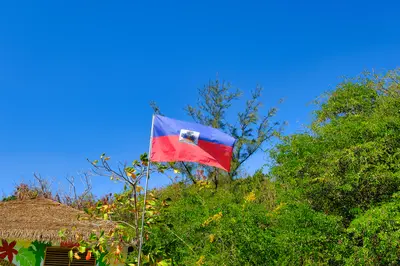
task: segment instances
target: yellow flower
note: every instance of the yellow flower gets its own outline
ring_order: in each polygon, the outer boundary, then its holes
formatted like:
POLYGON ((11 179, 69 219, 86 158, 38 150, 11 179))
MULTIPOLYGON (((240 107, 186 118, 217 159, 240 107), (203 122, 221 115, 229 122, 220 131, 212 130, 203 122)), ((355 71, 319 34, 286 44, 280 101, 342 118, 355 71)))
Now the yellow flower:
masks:
POLYGON ((204 260, 205 258, 202 254, 202 257, 201 255, 199 259, 196 263, 196 265, 203 265, 204 264, 204 260))
POLYGON ((274 214, 279 213, 277 212, 287 204, 281 202, 278 206, 273 209, 270 213, 267 213, 268 218, 269 217, 273 217, 274 214))
POLYGON ((213 234, 212 233, 209 237, 210 242, 213 243, 215 239, 215 235, 213 234))
POLYGON ((280 203, 273 211, 273 212, 277 212, 278 211, 287 204, 283 203, 280 203))
POLYGON ((205 222, 204 221, 202 225, 205 226, 206 226, 212 222, 213 221, 218 221, 220 220, 222 216, 222 212, 218 212, 220 213, 214 215, 211 217, 209 217, 205 222))
POLYGON ((252 202, 256 200, 256 197, 254 192, 253 191, 251 192, 245 197, 245 201, 248 202, 252 202))

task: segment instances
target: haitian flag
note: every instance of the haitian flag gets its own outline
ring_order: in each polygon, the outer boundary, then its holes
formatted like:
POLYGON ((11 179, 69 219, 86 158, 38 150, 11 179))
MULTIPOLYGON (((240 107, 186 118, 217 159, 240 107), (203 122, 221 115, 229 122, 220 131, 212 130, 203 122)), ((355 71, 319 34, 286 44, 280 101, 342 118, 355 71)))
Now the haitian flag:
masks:
POLYGON ((150 161, 159 162, 173 162, 177 161, 194 162, 223 169, 229 172, 234 144, 236 140, 232 137, 214 128, 195 123, 185 122, 158 115, 153 116, 152 139, 150 161))

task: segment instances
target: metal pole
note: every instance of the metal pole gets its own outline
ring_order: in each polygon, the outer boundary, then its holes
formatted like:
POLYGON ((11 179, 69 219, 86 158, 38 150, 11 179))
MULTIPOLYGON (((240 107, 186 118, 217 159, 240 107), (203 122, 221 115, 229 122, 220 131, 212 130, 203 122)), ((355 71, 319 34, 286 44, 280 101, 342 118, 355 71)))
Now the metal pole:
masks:
POLYGON ((146 209, 146 201, 148 185, 148 181, 150 176, 149 172, 151 163, 150 158, 151 154, 152 140, 153 134, 154 120, 154 116, 153 114, 152 121, 151 131, 149 148, 148 161, 147 172, 146 177, 146 181, 144 193, 144 199, 143 206, 142 219, 140 237, 140 241, 138 255, 138 266, 140 266, 141 260, 141 253, 143 241, 143 240, 144 218, 146 209))

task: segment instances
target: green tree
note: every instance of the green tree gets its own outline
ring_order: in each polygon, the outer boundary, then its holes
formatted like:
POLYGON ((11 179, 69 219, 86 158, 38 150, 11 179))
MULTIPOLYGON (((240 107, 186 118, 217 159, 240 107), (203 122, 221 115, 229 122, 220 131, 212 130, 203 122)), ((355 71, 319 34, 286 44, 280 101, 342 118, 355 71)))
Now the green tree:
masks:
POLYGON ((302 190, 304 194, 316 210, 343 216, 347 224, 357 213, 367 209, 372 205, 390 199, 393 193, 399 190, 400 182, 400 89, 399 71, 392 71, 383 76, 366 74, 356 79, 346 80, 337 87, 334 91, 327 94, 327 98, 319 103, 320 108, 316 112, 316 116, 308 132, 284 137, 282 142, 272 153, 275 164, 271 172, 274 177, 281 182, 292 185, 302 190))

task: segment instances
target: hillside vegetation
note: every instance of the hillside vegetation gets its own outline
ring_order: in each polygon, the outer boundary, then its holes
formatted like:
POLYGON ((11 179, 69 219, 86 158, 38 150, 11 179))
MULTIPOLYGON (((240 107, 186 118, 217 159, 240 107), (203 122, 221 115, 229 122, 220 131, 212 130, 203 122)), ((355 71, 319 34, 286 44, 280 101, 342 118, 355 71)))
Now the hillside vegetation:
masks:
POLYGON ((356 79, 346 80, 321 100, 312 123, 305 132, 284 137, 271 153, 274 163, 268 174, 257 173, 252 177, 237 180, 220 187, 216 190, 204 183, 186 185, 180 182, 156 192, 160 200, 169 200, 169 206, 162 209, 158 226, 152 227, 146 247, 149 253, 153 249, 159 249, 177 265, 400 265, 400 76, 394 70, 382 76, 368 74, 356 79))
MULTIPOLYGON (((394 70, 382 75, 366 74, 354 79, 345 80, 334 89, 316 102, 317 108, 312 122, 303 132, 284 136, 270 120, 276 111, 272 110, 263 119, 258 115, 260 90, 256 90, 239 117, 242 128, 238 131, 222 119, 225 110, 238 95, 217 84, 202 90, 204 100, 199 109, 188 106, 188 112, 196 119, 236 134, 241 141, 233 159, 235 172, 228 175, 213 168, 204 168, 200 172, 195 164, 152 164, 151 172, 165 173, 174 168, 176 174, 180 172, 185 179, 149 193, 146 208, 144 240, 142 265, 400 265, 400 71, 394 70), (275 136, 279 138, 278 144, 267 151, 273 163, 267 172, 259 170, 252 176, 244 176, 239 166, 256 152, 265 152, 262 145, 275 136)), ((115 255, 122 260, 121 245, 128 245, 133 247, 126 261, 127 265, 135 265, 137 260, 143 193, 139 181, 145 177, 148 161, 146 153, 130 166, 113 170, 109 163, 110 157, 103 155, 92 163, 94 169, 111 178, 125 183, 125 188, 121 193, 109 195, 96 202, 90 194, 78 198, 79 204, 68 198, 66 202, 95 216, 116 221, 120 224, 111 235, 94 236, 89 242, 80 241, 81 247, 91 248, 95 251, 107 249, 109 258, 115 255)), ((9 201, 20 197, 24 187, 19 187, 9 201)), ((40 190, 33 195, 41 195, 40 190)))

